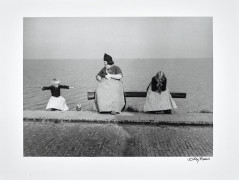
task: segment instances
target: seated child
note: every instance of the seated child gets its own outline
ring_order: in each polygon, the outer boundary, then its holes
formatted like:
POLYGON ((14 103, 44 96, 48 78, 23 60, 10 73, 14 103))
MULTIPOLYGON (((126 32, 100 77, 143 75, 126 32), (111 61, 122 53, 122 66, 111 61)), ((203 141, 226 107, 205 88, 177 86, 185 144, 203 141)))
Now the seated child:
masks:
POLYGON ((177 108, 176 104, 172 98, 170 93, 166 85, 167 83, 167 79, 164 73, 165 72, 159 71, 152 79, 147 89, 147 92, 146 101, 144 105, 144 112, 158 112, 162 111, 166 114, 170 114, 173 112, 170 110, 177 108))
POLYGON ((51 96, 47 105, 46 110, 48 111, 52 111, 56 110, 65 111, 69 110, 69 109, 66 104, 65 99, 61 96, 60 91, 60 89, 66 89, 75 88, 73 87, 72 87, 64 85, 60 85, 60 80, 59 82, 56 78, 52 79, 51 86, 40 87, 43 89, 41 90, 51 90, 51 96))

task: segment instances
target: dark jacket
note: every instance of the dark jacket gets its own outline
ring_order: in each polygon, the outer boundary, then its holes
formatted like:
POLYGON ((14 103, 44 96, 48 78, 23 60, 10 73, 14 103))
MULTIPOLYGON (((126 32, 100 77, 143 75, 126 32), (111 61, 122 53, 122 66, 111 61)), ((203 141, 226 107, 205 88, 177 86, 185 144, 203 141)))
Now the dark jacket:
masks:
POLYGON ((150 85, 151 83, 151 90, 154 91, 165 91, 166 89, 167 81, 166 77, 159 85, 156 79, 154 78, 156 77, 153 77, 150 84, 149 85, 147 89, 147 92, 150 85))
POLYGON ((52 86, 44 87, 43 86, 42 90, 51 90, 51 95, 55 97, 59 97, 60 95, 60 89, 69 89, 69 86, 64 85, 60 85, 57 87, 52 86))

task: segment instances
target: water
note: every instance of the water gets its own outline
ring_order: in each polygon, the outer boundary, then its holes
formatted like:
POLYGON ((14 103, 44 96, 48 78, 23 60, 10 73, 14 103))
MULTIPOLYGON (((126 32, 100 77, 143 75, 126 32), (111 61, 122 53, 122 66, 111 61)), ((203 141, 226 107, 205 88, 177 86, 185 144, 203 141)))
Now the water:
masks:
MULTIPOLYGON (((191 112, 206 109, 212 111, 213 105, 213 63, 212 59, 119 59, 114 62, 122 69, 124 77, 122 79, 125 91, 145 91, 152 77, 160 70, 164 71, 168 80, 168 86, 170 91, 187 93, 187 99, 174 99, 178 107, 178 111, 191 112)), ((68 107, 72 110, 77 104, 81 103, 84 110, 91 110, 93 106, 93 100, 87 100, 87 91, 96 89, 97 83, 95 76, 103 66, 103 60, 96 59, 94 60, 23 60, 23 106, 24 110, 44 110, 50 97, 50 91, 43 91, 36 86, 49 86, 52 78, 56 78, 60 80, 63 85, 75 86, 74 89, 61 90, 61 94, 66 100, 68 107)), ((139 109, 142 109, 145 99, 146 98, 127 98, 127 104, 135 106, 139 109)))

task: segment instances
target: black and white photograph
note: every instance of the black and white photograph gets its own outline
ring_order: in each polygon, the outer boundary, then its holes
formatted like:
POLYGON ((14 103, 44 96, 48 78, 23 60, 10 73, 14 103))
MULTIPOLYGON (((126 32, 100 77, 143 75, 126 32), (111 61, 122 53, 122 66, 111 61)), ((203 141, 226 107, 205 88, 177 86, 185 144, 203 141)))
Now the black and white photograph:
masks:
POLYGON ((24 156, 45 156, 50 157, 60 156, 107 157, 111 156, 122 157, 146 157, 150 156, 171 157, 177 156, 190 157, 213 157, 213 21, 213 17, 97 17, 39 18, 25 17, 23 21, 23 74, 24 156))
POLYGON ((239 116, 238 111, 238 58, 239 24, 237 18, 239 14, 237 0, 206 1, 202 0, 169 0, 145 0, 131 1, 103 0, 99 1, 75 0, 63 1, 45 0, 0 0, 0 77, 1 81, 0 96, 0 180, 93 180, 97 179, 110 180, 139 180, 180 180, 197 180, 206 179, 210 180, 239 179, 237 164, 239 116))

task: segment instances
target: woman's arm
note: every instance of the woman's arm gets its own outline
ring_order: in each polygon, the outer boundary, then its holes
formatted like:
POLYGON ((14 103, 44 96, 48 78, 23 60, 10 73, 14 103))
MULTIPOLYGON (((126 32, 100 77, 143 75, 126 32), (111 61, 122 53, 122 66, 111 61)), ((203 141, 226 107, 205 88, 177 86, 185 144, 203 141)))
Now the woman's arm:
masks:
POLYGON ((103 78, 104 78, 106 74, 105 70, 106 71, 104 66, 96 76, 96 80, 99 81, 103 78))
POLYGON ((107 75, 106 76, 107 79, 113 78, 111 79, 121 80, 119 79, 123 78, 123 74, 121 70, 118 66, 114 66, 115 70, 114 68, 114 74, 109 74, 107 70, 106 71, 107 75))
POLYGON ((106 77, 107 79, 107 76, 110 78, 114 79, 119 80, 123 77, 122 74, 107 74, 106 77))

